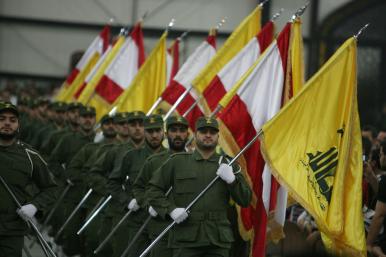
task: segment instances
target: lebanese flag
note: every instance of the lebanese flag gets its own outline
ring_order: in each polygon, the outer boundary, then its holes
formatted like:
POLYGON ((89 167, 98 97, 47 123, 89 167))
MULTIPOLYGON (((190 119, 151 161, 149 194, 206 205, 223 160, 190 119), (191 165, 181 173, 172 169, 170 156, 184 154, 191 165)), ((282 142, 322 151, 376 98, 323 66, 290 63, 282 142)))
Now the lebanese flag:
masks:
POLYGON ((205 89, 202 94, 207 104, 211 111, 215 109, 222 98, 235 84, 252 65, 266 48, 273 40, 274 26, 273 22, 269 21, 256 36, 251 39, 242 49, 239 53, 230 60, 215 76, 210 83, 205 89))
POLYGON ((87 85, 91 80, 97 72, 101 66, 101 65, 106 59, 109 55, 112 49, 112 46, 109 46, 107 49, 100 58, 99 58, 97 63, 93 66, 92 70, 88 73, 83 82, 81 86, 79 86, 79 89, 75 92, 74 97, 77 100, 87 85))
MULTIPOLYGON (((290 22, 284 28, 276 40, 267 48, 263 54, 237 83, 232 91, 236 89, 236 93, 225 107, 218 115, 222 129, 229 132, 222 135, 228 141, 232 141, 235 143, 230 154, 235 154, 248 144, 258 132, 264 123, 274 116, 281 109, 284 87, 286 82, 287 64, 291 27, 290 22)), ((244 154, 239 163, 245 168, 247 181, 250 182, 253 193, 252 201, 250 206, 246 208, 240 208, 240 213, 243 229, 253 233, 253 240, 251 249, 253 257, 261 257, 265 256, 266 233, 268 216, 263 201, 263 181, 262 174, 266 168, 265 163, 260 151, 260 144, 257 140, 244 154)), ((267 210, 271 210, 270 205, 267 210)))
POLYGON ((167 64, 167 85, 169 85, 175 76, 178 72, 179 68, 179 52, 180 38, 175 39, 172 44, 167 50, 167 54, 166 56, 167 64))
MULTIPOLYGON (((166 89, 164 91, 161 96, 163 100, 172 105, 176 102, 181 95, 187 90, 192 90, 191 82, 210 60, 216 53, 216 35, 211 33, 204 42, 201 43, 189 57, 166 89)), ((176 110, 182 115, 193 105, 197 98, 195 95, 190 92, 185 97, 181 103, 177 106, 176 110)), ((198 105, 186 116, 190 126, 194 131, 194 124, 197 118, 203 115, 203 112, 198 105)))
POLYGON ((134 27, 128 39, 124 43, 120 49, 114 60, 110 63, 102 77, 95 88, 95 92, 109 104, 111 105, 117 98, 131 83, 145 59, 144 45, 142 29, 141 23, 137 23, 134 27))
POLYGON ((93 57, 95 53, 98 53, 100 57, 107 49, 109 45, 110 33, 110 26, 106 25, 100 33, 92 42, 83 55, 79 61, 76 66, 69 75, 66 80, 67 85, 69 86, 80 72, 87 64, 92 57, 93 57))

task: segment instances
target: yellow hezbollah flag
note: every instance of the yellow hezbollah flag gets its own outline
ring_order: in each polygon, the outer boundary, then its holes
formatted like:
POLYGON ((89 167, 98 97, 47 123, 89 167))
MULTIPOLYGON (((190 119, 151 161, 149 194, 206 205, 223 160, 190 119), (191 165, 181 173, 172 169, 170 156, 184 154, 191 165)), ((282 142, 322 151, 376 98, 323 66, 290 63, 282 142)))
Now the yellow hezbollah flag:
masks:
POLYGON ((262 8, 259 4, 258 8, 257 6, 252 13, 246 17, 232 33, 221 48, 217 52, 216 54, 206 66, 201 71, 193 81, 192 83, 196 90, 202 93, 219 71, 255 36, 257 35, 260 30, 261 26, 261 12, 262 8))
POLYGON ((116 42, 113 47, 104 61, 101 65, 99 69, 84 89, 78 98, 78 101, 85 105, 90 105, 94 106, 97 110, 98 113, 98 106, 99 104, 97 102, 93 103, 90 102, 91 98, 92 98, 95 91, 95 88, 102 77, 106 69, 118 52, 125 40, 125 37, 121 35, 116 42))
POLYGON ((121 94, 113 105, 117 107, 117 111, 122 112, 137 110, 147 112, 159 97, 165 88, 167 79, 166 76, 167 71, 166 56, 166 52, 167 50, 166 45, 167 31, 161 37, 159 41, 150 54, 127 89, 121 94))
POLYGON ((328 239, 327 248, 337 254, 342 254, 352 256, 366 256, 366 249, 363 218, 361 209, 362 191, 362 151, 357 102, 356 57, 356 41, 353 37, 346 41, 328 61, 306 84, 301 90, 277 115, 264 125, 262 129, 263 133, 260 138, 264 157, 271 168, 272 172, 281 184, 286 186, 291 196, 295 198, 315 219, 319 228, 328 239))

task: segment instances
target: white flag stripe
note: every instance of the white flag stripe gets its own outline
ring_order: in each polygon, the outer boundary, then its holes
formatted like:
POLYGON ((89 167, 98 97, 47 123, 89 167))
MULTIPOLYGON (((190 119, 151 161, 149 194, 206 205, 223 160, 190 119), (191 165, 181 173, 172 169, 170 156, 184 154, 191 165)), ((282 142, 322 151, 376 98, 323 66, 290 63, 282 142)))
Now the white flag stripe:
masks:
POLYGON ((113 81, 123 89, 129 86, 138 71, 138 62, 139 50, 134 40, 130 36, 121 47, 116 57, 108 67, 105 73, 106 76, 113 81))

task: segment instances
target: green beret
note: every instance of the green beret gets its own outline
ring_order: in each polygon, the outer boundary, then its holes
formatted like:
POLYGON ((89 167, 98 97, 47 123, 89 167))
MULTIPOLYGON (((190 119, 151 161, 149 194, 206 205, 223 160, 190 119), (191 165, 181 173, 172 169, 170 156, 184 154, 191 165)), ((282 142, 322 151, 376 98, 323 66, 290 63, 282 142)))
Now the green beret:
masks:
POLYGON ((130 112, 128 119, 129 122, 135 120, 142 120, 142 121, 144 120, 146 116, 144 112, 140 111, 132 111, 134 112, 130 112))
POLYGON ((146 117, 145 116, 144 123, 144 129, 150 129, 159 128, 163 128, 164 123, 163 122, 162 116, 158 115, 151 115, 146 117))
POLYGON ((79 109, 84 106, 82 105, 84 104, 82 104, 78 102, 70 102, 72 103, 68 104, 67 109, 69 111, 75 109, 79 109))
POLYGON ((216 118, 206 117, 203 116, 198 118, 195 124, 196 130, 198 130, 202 128, 213 128, 219 131, 219 126, 217 120, 215 119, 216 118))
POLYGON ((11 103, 7 102, 0 101, 0 112, 9 111, 13 113, 18 117, 19 115, 19 113, 16 106, 11 103))
POLYGON ((171 125, 177 125, 177 124, 186 126, 187 127, 189 126, 188 122, 184 117, 180 116, 171 116, 167 118, 166 122, 166 126, 167 130, 171 125))
POLYGON ((115 114, 113 118, 114 123, 115 123, 124 122, 122 121, 127 122, 128 120, 128 118, 130 114, 129 112, 119 112, 115 114))
POLYGON ((67 109, 67 104, 64 102, 55 102, 53 106, 53 109, 57 112, 65 112, 67 109))
POLYGON ((82 106, 84 107, 80 108, 79 113, 80 116, 84 116, 91 115, 95 116, 96 115, 96 111, 94 107, 88 106, 82 106))
POLYGON ((101 118, 100 123, 103 124, 109 121, 114 121, 114 118, 108 114, 106 114, 101 118))

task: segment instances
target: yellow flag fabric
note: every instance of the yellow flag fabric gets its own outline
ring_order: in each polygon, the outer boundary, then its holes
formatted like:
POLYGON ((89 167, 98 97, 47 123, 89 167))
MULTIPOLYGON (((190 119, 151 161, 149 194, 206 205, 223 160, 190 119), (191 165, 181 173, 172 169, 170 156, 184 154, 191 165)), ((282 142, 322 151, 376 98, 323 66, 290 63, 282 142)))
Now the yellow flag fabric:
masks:
POLYGON ((356 41, 353 37, 346 41, 328 61, 306 84, 296 96, 273 118, 262 127, 263 133, 260 137, 264 158, 271 168, 274 175, 282 185, 286 186, 291 196, 295 198, 315 219, 319 228, 328 239, 329 243, 325 244, 330 250, 338 254, 346 254, 350 256, 366 256, 366 249, 363 218, 361 209, 362 191, 362 156, 361 135, 357 105, 356 56, 356 41))
POLYGON ((103 76, 106 69, 118 52, 125 40, 125 36, 119 36, 118 40, 117 41, 114 45, 111 51, 108 55, 105 60, 101 65, 99 69, 88 84, 86 86, 80 95, 78 99, 78 101, 85 105, 91 105, 98 109, 97 106, 98 108, 99 103, 95 103, 91 104, 90 100, 91 101, 93 97, 95 90, 96 87, 99 81, 102 77, 103 76))
POLYGON ((221 48, 217 52, 216 54, 206 66, 202 70, 193 81, 192 84, 199 93, 202 93, 212 80, 215 76, 221 69, 227 63, 260 31, 261 27, 261 12, 262 8, 259 4, 259 6, 255 8, 253 12, 246 17, 232 33, 221 48))
POLYGON ((113 105, 117 107, 117 111, 122 112, 132 111, 136 110, 140 111, 147 112, 160 96, 166 85, 167 78, 166 77, 167 70, 166 57, 166 52, 167 50, 166 45, 167 31, 161 37, 159 41, 150 54, 127 89, 121 94, 113 105))
POLYGON ((292 71, 292 96, 296 96, 304 84, 304 56, 302 30, 302 23, 300 18, 297 18, 293 23, 291 30, 290 53, 290 59, 292 71))
POLYGON ((63 93, 57 98, 58 101, 71 102, 74 100, 73 97, 74 95, 82 85, 86 77, 87 76, 98 61, 101 55, 97 52, 95 52, 86 65, 80 72, 76 77, 72 83, 65 88, 64 89, 63 93))

